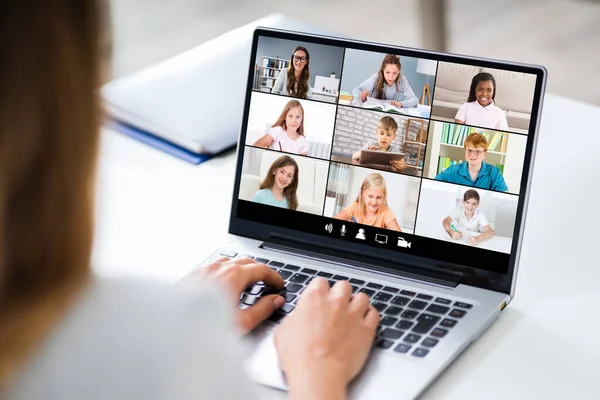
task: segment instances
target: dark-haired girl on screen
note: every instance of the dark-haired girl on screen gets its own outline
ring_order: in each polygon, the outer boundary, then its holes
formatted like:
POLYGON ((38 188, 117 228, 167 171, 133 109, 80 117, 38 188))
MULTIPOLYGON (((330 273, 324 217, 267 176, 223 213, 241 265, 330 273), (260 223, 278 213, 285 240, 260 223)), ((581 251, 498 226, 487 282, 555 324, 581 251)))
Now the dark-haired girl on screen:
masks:
POLYGON ((280 71, 279 75, 270 93, 284 95, 297 98, 308 99, 312 99, 312 91, 310 87, 310 72, 309 70, 310 56, 308 51, 305 47, 297 46, 292 53, 290 60, 290 64, 287 71, 280 71))
POLYGON ((461 105, 455 117, 455 123, 464 124, 493 129, 508 130, 507 118, 504 111, 495 105, 494 101, 496 93, 496 82, 494 78, 490 73, 482 72, 473 77, 470 88, 467 102, 461 105))

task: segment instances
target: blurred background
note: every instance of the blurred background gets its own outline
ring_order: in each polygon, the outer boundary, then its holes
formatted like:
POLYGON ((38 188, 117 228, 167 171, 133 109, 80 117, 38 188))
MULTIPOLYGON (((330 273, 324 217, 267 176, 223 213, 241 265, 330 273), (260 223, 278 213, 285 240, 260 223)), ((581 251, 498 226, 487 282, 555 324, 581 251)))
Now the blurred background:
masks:
MULTIPOLYGON (((370 41, 376 41, 412 47, 437 48, 456 53, 503 59, 544 65, 549 71, 547 91, 600 106, 600 74, 596 73, 600 63, 600 0, 380 0, 376 2, 365 0, 304 0, 300 1, 268 0, 110 0, 113 33, 112 42, 112 77, 119 77, 177 54, 237 27, 275 12, 325 27, 334 32, 370 41)), ((241 59, 241 63, 246 64, 249 60, 241 59)))

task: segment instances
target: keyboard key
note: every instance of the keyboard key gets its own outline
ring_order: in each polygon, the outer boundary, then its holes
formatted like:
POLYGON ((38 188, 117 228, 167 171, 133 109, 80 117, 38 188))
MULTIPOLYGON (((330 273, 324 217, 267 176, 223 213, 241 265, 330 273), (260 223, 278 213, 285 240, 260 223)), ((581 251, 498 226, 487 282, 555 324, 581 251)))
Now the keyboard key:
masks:
POLYGON ((288 283, 285 287, 286 291, 289 293, 297 293, 303 288, 301 285, 292 283, 288 283))
POLYGON ((384 286, 379 284, 373 283, 371 283, 371 282, 367 284, 367 287, 372 288, 378 290, 382 289, 383 287, 384 286))
POLYGON ((263 286, 264 286, 264 282, 263 281, 259 281, 254 283, 256 284, 254 285, 263 286))
POLYGON ((295 273, 294 275, 290 277, 288 281, 292 283, 304 283, 308 278, 308 276, 300 273, 295 273))
POLYGON ((424 294, 419 294, 418 293, 417 298, 421 299, 426 300, 428 301, 433 299, 433 296, 424 294))
POLYGON ((428 314, 421 314, 417 319, 417 323, 412 330, 417 333, 424 334, 428 332, 440 321, 440 317, 428 314))
POLYGON ((413 300, 409 305, 408 303, 408 307, 419 310, 423 310, 427 305, 428 303, 418 300, 413 300))
POLYGON ((309 274, 313 275, 317 273, 317 271, 313 269, 309 268, 303 268, 301 271, 302 273, 309 274))
POLYGON ((359 289, 359 287, 357 286, 351 285, 352 291, 353 294, 357 292, 359 289))
POLYGON ((396 315, 400 314, 403 310, 403 309, 398 307, 392 306, 390 306, 385 312, 385 314, 390 315, 396 315))
POLYGON ((331 279, 336 280, 347 280, 345 281, 349 280, 349 278, 345 276, 340 275, 336 275, 331 279))
POLYGON ((294 273, 290 271, 280 270, 278 272, 281 277, 285 280, 289 278, 289 277, 294 273))
POLYGON ((439 341, 435 339, 431 338, 425 338, 421 345, 427 347, 431 348, 435 346, 439 341))
POLYGON ((405 310, 401 315, 402 318, 411 319, 412 319, 416 318, 419 314, 419 312, 411 310, 405 310))
POLYGON ((418 342, 421 338, 421 336, 419 335, 413 334, 409 334, 405 336, 404 339, 405 342, 413 344, 418 342))
POLYGON ((388 316, 384 316, 380 321, 380 325, 385 326, 393 326, 399 320, 396 318, 388 316))
POLYGON ((384 349, 387 349, 391 347, 392 346, 394 342, 390 340, 382 339, 381 339, 376 343, 376 347, 384 349))
POLYGON ((466 311, 465 311, 458 309, 453 309, 449 315, 450 316, 456 318, 462 318, 465 314, 466 316, 466 311))
POLYGON ((392 287, 388 286, 386 286, 381 290, 388 292, 389 292, 394 294, 399 292, 399 289, 397 288, 392 287))
POLYGON ((443 338, 448 332, 447 330, 439 328, 435 328, 430 334, 432 336, 440 338, 443 338))
POLYGON ((412 296, 411 297, 416 295, 416 293, 412 291, 404 290, 403 289, 400 293, 400 294, 408 296, 412 296))
POLYGON ((454 306, 467 309, 471 309, 473 306, 470 304, 465 303, 461 302, 456 302, 455 301, 454 306))
POLYGON ((333 274, 325 272, 321 272, 323 271, 317 273, 317 276, 323 277, 327 279, 331 278, 333 275, 333 274))
POLYGON ((382 292, 378 292, 373 298, 373 299, 378 301, 385 302, 389 301, 392 297, 392 295, 387 293, 382 292))
POLYGON ((288 264, 283 267, 283 268, 287 270, 296 271, 300 270, 300 267, 298 266, 288 264))
POLYGON ((401 306, 405 306, 409 303, 410 299, 406 297, 399 296, 395 296, 391 301, 392 304, 394 305, 401 306))
POLYGON ((337 281, 329 280, 328 283, 330 288, 334 286, 337 281))
POLYGON ((397 339, 401 337, 403 334, 403 332, 390 328, 385 328, 381 333, 380 335, 385 338, 393 339, 397 339))
POLYGON ((272 267, 280 268, 284 266, 285 264, 281 262, 273 261, 272 260, 269 264, 269 266, 274 266, 272 267))
POLYGON ((291 303, 295 300, 297 296, 295 294, 289 293, 286 291, 287 292, 282 295, 286 298, 285 299, 286 303, 291 303))
POLYGON ((254 285, 248 289, 246 289, 246 293, 247 293, 251 295, 258 295, 262 292, 264 288, 261 286, 254 285))
POLYGON ((429 350, 424 349, 420 348, 418 348, 413 351, 412 355, 416 357, 423 357, 427 355, 429 351, 429 350))
POLYGON ((407 330, 411 328, 414 324, 414 321, 402 320, 396 325, 396 328, 403 330, 407 330))
POLYGON ((285 303, 279 310, 284 313, 288 314, 295 309, 295 306, 290 304, 285 303))
POLYGON ((229 250, 221 250, 219 253, 219 255, 231 258, 235 258, 238 254, 237 252, 229 250))
POLYGON ((285 313, 282 313, 278 311, 276 311, 267 319, 270 321, 276 323, 280 323, 281 321, 286 315, 285 313))
POLYGON ((446 318, 440 324, 440 326, 450 328, 454 327, 457 323, 458 321, 452 319, 446 318))
POLYGON ((363 288, 362 288, 358 291, 366 294, 370 297, 372 297, 375 293, 375 291, 371 289, 363 288))
POLYGON ((441 314, 445 314, 451 309, 448 307, 435 304, 431 304, 427 309, 427 311, 434 313, 441 314))
POLYGON ((262 263, 267 264, 271 261, 270 260, 258 257, 257 257, 253 259, 255 260, 255 261, 259 263, 262 263))
POLYGON ((254 296, 245 294, 241 296, 241 303, 251 306, 257 302, 259 298, 258 296, 254 296))
POLYGON ((265 286, 264 290, 261 294, 261 296, 266 296, 274 294, 279 294, 281 290, 282 289, 277 289, 269 286, 265 286))
POLYGON ((448 305, 452 303, 452 301, 448 299, 437 297, 439 298, 436 298, 435 302, 446 305, 448 305))
POLYGON ((377 311, 381 313, 387 308, 387 305, 383 303, 375 302, 372 304, 377 311))
POLYGON ((304 284, 306 286, 308 286, 314 279, 314 277, 310 277, 304 284))
POLYGON ((364 285, 365 283, 365 281, 353 278, 348 281, 352 284, 359 285, 364 285))
POLYGON ((395 353, 396 352, 403 353, 407 353, 411 348, 411 346, 410 345, 401 343, 402 344, 400 344, 394 348, 395 353))

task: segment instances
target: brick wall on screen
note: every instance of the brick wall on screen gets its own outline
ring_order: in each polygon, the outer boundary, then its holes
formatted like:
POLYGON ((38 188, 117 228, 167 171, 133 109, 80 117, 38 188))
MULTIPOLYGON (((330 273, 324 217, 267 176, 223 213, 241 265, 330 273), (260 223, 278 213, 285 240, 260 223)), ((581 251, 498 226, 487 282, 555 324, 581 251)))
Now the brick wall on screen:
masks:
MULTIPOLYGON (((337 114, 336 125, 333 146, 333 153, 345 155, 351 155, 363 147, 365 143, 377 140, 376 135, 379 120, 385 115, 388 115, 395 119, 398 125, 397 136, 393 143, 403 149, 405 135, 406 131, 407 117, 350 107, 343 107, 339 106, 337 114)), ((409 140, 415 140, 419 131, 420 123, 410 123, 409 140)), ((408 156, 412 157, 416 156, 417 146, 408 145, 407 150, 408 156)), ((424 126, 425 132, 427 132, 427 120, 424 126)), ((421 159, 423 159, 424 147, 421 152, 421 159)))

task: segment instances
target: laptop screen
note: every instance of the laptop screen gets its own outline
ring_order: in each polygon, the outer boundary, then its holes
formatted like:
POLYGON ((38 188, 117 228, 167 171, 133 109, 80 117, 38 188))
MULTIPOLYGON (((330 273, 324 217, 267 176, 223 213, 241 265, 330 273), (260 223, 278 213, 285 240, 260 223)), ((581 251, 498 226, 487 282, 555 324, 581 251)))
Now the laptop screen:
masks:
POLYGON ((380 250, 441 261, 440 265, 459 265, 507 275, 519 234, 538 110, 534 105, 534 94, 540 91, 541 70, 524 67, 445 55, 304 36, 290 38, 266 32, 256 38, 252 54, 250 84, 240 142, 236 200, 232 216, 277 228, 314 235, 341 247, 380 250))

